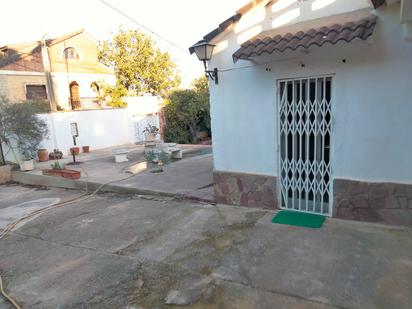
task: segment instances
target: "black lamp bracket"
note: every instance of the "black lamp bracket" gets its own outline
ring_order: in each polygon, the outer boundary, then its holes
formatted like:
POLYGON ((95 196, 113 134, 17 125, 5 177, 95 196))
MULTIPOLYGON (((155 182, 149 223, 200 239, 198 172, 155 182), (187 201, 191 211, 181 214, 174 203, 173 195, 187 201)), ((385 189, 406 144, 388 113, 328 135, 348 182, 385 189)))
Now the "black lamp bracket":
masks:
POLYGON ((218 84, 218 69, 216 68, 213 69, 215 70, 208 70, 207 64, 205 60, 203 62, 204 64, 206 77, 211 78, 209 79, 214 80, 216 85, 218 84))

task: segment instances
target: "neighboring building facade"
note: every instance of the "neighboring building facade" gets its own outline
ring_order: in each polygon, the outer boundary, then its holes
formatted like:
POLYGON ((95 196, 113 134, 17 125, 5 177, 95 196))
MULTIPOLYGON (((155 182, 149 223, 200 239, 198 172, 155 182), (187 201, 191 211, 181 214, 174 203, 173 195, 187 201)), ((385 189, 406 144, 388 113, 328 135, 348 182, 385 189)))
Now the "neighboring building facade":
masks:
POLYGON ((67 110, 78 109, 90 109, 101 108, 104 104, 99 97, 98 83, 102 81, 111 84, 115 84, 115 76, 113 70, 102 64, 98 60, 98 48, 97 43, 86 31, 82 30, 58 38, 23 44, 6 45, 0 48, 0 93, 15 101, 39 99, 51 100, 61 109, 67 110))
POLYGON ((214 174, 217 203, 276 209, 287 209, 349 219, 412 225, 412 95, 412 1, 352 0, 280 0, 276 1, 252 1, 203 39, 216 45, 209 67, 218 69, 219 84, 210 82, 212 128, 214 152, 214 174))

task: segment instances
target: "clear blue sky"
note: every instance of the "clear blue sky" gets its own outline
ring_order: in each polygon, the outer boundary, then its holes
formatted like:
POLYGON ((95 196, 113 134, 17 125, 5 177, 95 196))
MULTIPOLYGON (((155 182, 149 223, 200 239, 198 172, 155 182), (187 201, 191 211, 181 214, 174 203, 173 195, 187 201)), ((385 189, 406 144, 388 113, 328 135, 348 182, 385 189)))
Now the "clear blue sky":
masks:
MULTIPOLYGON (((161 49, 170 52, 178 65, 183 81, 183 86, 189 85, 191 80, 201 75, 203 67, 193 54, 191 57, 187 51, 188 47, 217 26, 220 22, 233 15, 235 11, 250 0, 161 0, 152 1, 134 0, 104 0, 123 11, 144 25, 185 49, 185 51, 181 51, 154 37, 161 49)), ((37 40, 44 34, 54 37, 83 28, 98 40, 106 39, 119 29, 139 28, 138 26, 96 0, 40 0, 36 1, 30 0, 15 0, 1 3, 2 12, 0 22, 1 31, 0 38, 0 45, 37 40)))

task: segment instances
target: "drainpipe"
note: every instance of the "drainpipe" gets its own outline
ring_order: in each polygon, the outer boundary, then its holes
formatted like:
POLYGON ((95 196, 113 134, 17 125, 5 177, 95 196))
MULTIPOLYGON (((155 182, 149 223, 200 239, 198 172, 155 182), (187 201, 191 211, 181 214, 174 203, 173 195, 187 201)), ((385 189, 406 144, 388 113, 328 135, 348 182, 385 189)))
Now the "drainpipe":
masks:
POLYGON ((57 141, 56 136, 54 118, 54 114, 57 110, 57 105, 55 99, 52 79, 50 69, 50 60, 48 50, 45 39, 45 36, 43 36, 41 42, 41 44, 42 60, 46 77, 46 83, 47 91, 49 98, 51 113, 48 115, 50 115, 51 125, 51 134, 53 139, 54 149, 58 149, 57 141))

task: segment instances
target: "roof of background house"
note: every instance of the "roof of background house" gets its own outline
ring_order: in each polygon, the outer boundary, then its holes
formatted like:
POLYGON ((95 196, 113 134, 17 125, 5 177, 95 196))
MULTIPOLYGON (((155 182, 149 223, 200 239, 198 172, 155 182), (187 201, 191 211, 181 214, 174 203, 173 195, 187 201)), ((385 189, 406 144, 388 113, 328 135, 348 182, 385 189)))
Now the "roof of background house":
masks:
POLYGON ((319 47, 327 43, 336 44, 339 42, 350 42, 355 39, 366 40, 372 35, 377 21, 377 16, 371 14, 369 9, 364 9, 347 13, 329 16, 312 20, 302 22, 262 32, 253 38, 245 42, 241 46, 233 55, 234 63, 239 59, 248 59, 255 56, 259 56, 265 53, 270 54, 277 52, 283 52, 287 50, 295 50, 299 48, 308 48, 314 45, 319 47))
MULTIPOLYGON (((194 52, 193 46, 203 41, 209 42, 227 29, 236 22, 240 20, 242 16, 248 12, 256 6, 264 1, 266 2, 265 5, 269 5, 278 1, 279 0, 253 0, 244 6, 236 12, 236 14, 230 17, 223 22, 216 28, 204 36, 203 39, 189 47, 189 51, 192 55, 194 52)), ((386 0, 371 0, 372 3, 375 9, 384 4, 386 0)))
MULTIPOLYGON (((0 67, 2 67, 24 58, 33 54, 41 51, 41 40, 37 41, 31 42, 12 44, 6 45, 0 47, 0 67)), ((84 29, 80 29, 80 30, 55 38, 45 40, 47 46, 51 46, 71 38, 86 31, 84 29)))

